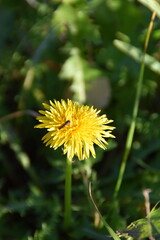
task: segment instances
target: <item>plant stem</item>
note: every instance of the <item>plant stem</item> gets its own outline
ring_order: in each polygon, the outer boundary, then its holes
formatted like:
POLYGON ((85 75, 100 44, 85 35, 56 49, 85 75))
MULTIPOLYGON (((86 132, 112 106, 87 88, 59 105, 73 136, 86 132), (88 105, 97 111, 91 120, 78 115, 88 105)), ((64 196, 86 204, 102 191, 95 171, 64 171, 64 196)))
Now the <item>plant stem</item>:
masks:
POLYGON ((113 198, 116 200, 121 186, 124 174, 126 167, 127 161, 131 148, 131 146, 133 141, 134 131, 135 133, 136 120, 138 113, 141 92, 143 79, 144 77, 145 59, 145 54, 147 50, 148 45, 150 36, 152 30, 153 24, 154 19, 156 15, 155 12, 153 12, 150 23, 149 25, 147 34, 144 47, 144 53, 141 65, 139 77, 137 85, 137 87, 135 99, 132 116, 132 120, 128 133, 126 142, 125 149, 121 164, 118 178, 115 189, 113 198))
POLYGON ((68 159, 67 157, 66 161, 66 165, 65 180, 65 194, 64 211, 64 228, 68 228, 71 224, 71 191, 72 175, 72 159, 68 159))

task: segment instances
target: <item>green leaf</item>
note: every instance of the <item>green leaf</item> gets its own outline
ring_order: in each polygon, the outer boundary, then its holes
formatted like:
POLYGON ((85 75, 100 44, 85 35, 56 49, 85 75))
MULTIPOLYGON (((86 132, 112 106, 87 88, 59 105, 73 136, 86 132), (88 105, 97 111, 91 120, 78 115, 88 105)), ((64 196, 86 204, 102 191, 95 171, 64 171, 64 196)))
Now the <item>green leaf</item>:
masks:
MULTIPOLYGON (((57 9, 54 13, 53 16, 53 25, 57 32, 61 34, 66 37, 69 36, 68 40, 68 44, 71 40, 71 42, 74 46, 78 46, 85 51, 86 51, 87 46, 88 45, 84 44, 86 40, 88 44, 92 42, 92 43, 96 44, 101 42, 101 39, 98 25, 95 24, 88 15, 87 11, 83 9, 83 6, 76 7, 69 4, 63 3, 57 9)), ((85 4, 84 7, 85 9, 85 4)))
MULTIPOLYGON (((113 41, 114 46, 118 48, 120 50, 126 54, 130 56, 135 60, 138 62, 141 62, 144 54, 141 50, 130 44, 116 39, 116 40, 113 41)), ((160 74, 160 64, 156 59, 151 56, 147 54, 145 54, 145 65, 146 65, 154 72, 158 74, 160 74)))
POLYGON ((76 49, 72 49, 72 55, 67 59, 62 68, 60 75, 59 75, 61 79, 65 79, 72 80, 71 90, 73 91, 75 99, 82 103, 86 101, 86 80, 93 78, 93 79, 99 76, 100 76, 100 71, 99 71, 96 69, 91 67, 85 59, 80 55, 79 50, 75 48, 76 49))
MULTIPOLYGON (((142 219, 140 219, 132 223, 128 226, 126 230, 122 231, 118 231, 119 235, 122 237, 132 237, 135 239, 140 240, 149 237, 149 219, 150 221, 150 227, 152 232, 152 236, 155 237, 156 237, 160 236, 160 208, 157 209, 153 209, 148 216, 142 219)), ((157 237, 156 239, 158 239, 157 237)))
POLYGON ((160 5, 157 1, 153 0, 137 0, 152 11, 155 11, 157 16, 160 17, 160 5))

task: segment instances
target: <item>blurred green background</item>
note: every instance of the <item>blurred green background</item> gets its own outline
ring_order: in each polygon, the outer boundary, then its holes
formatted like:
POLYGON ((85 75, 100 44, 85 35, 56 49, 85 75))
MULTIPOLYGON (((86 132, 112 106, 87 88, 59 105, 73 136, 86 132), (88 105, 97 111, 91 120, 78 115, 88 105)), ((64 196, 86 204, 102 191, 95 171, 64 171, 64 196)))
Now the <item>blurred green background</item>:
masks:
MULTIPOLYGON (((146 215, 142 190, 148 188, 153 189, 150 195, 151 207, 159 201, 160 195, 159 183, 160 179, 160 111, 159 100, 160 88, 159 69, 154 70, 146 66, 142 92, 141 101, 133 144, 119 197, 120 211, 116 212, 112 205, 112 198, 124 150, 127 132, 130 124, 136 89, 141 64, 128 56, 130 52, 126 48, 126 53, 121 52, 113 43, 115 38, 136 46, 133 55, 138 49, 142 51, 152 12, 137 1, 131 0, 66 0, 62 1, 58 0, 1 0, 0 5, 0 166, 0 240, 48 240, 71 239, 107 239, 106 230, 95 212, 89 199, 87 182, 91 180, 95 199, 103 216, 115 230, 123 229, 133 221, 146 215), (107 152, 96 147, 97 159, 91 158, 81 162, 75 159, 73 166, 73 187, 72 191, 73 203, 72 209, 74 222, 72 229, 68 232, 64 232, 62 227, 63 215, 64 187, 65 159, 60 148, 56 151, 43 145, 41 139, 45 131, 33 128, 37 123, 35 117, 39 109, 43 109, 41 103, 54 99, 58 100, 67 98, 102 109, 102 113, 106 113, 109 119, 113 119, 116 130, 114 130, 115 140, 110 140, 107 152)), ((160 21, 156 17, 149 44, 148 53, 156 61, 160 61, 160 21)))

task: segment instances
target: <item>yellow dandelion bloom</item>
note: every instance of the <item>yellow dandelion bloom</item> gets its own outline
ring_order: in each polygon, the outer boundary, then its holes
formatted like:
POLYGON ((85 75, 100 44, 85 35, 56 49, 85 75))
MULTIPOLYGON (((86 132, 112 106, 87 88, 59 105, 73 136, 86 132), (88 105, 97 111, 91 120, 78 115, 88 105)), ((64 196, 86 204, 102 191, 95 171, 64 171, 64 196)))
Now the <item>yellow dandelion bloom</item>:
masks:
POLYGON ((75 155, 81 160, 89 158, 90 152, 95 159, 96 155, 94 145, 95 144, 102 148, 102 149, 106 149, 107 142, 105 138, 115 138, 111 133, 114 128, 113 126, 108 126, 109 123, 113 122, 113 120, 109 120, 105 115, 99 116, 100 111, 92 107, 86 106, 81 106, 76 102, 73 103, 69 98, 67 101, 61 100, 61 102, 54 100, 54 102, 50 101, 50 105, 43 103, 44 108, 46 109, 45 111, 41 110, 39 111, 41 115, 36 118, 39 120, 40 124, 35 126, 37 128, 46 128, 48 132, 42 139, 45 144, 55 149, 63 145, 63 153, 67 155, 68 159, 72 159, 75 155))

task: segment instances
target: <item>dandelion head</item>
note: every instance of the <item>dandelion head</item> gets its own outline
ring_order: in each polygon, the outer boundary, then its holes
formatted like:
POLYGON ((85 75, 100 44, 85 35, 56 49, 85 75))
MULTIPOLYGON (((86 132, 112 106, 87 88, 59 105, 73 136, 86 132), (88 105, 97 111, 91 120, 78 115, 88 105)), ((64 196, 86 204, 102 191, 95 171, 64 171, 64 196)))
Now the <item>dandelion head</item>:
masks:
POLYGON ((96 156, 94 145, 96 144, 103 149, 107 149, 106 148, 107 143, 106 138, 115 138, 111 133, 114 128, 115 127, 107 125, 114 120, 108 120, 105 114, 100 116, 98 110, 88 106, 79 105, 78 102, 73 102, 69 99, 66 101, 63 100, 59 101, 54 100, 54 102, 50 101, 49 104, 43 103, 45 110, 40 110, 39 113, 42 114, 36 118, 41 123, 35 126, 37 128, 46 128, 47 132, 42 139, 44 143, 48 146, 52 147, 56 150, 58 147, 63 146, 63 153, 66 154, 69 159, 72 159, 75 155, 81 160, 89 158, 90 154, 95 158, 96 156))

